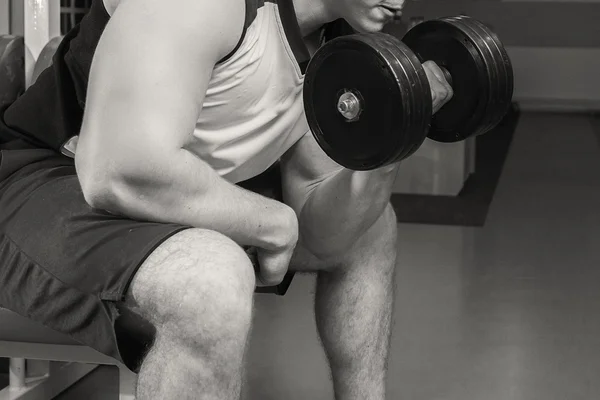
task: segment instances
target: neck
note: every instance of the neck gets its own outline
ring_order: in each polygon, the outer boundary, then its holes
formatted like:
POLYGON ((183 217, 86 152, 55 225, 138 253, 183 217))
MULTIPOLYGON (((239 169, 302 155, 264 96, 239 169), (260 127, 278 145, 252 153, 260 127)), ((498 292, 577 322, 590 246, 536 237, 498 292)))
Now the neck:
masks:
POLYGON ((330 2, 327 0, 291 0, 293 3, 296 15, 301 32, 304 37, 307 37, 322 27, 323 25, 336 19, 335 14, 330 6, 330 2))

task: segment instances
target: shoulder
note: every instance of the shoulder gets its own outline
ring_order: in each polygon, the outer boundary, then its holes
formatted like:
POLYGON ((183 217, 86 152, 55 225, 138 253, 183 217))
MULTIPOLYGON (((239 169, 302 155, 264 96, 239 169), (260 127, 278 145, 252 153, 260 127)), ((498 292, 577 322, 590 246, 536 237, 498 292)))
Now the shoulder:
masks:
POLYGON ((237 36, 238 38, 237 42, 233 49, 224 57, 219 61, 221 62, 225 61, 232 56, 242 43, 246 35, 248 28, 253 24, 256 19, 258 15, 258 10, 264 7, 266 3, 272 2, 276 3, 276 0, 237 0, 239 9, 244 11, 243 16, 243 20, 241 25, 241 33, 237 36))
POLYGON ((103 3, 105 9, 109 15, 112 15, 118 6, 123 0, 101 0, 103 3))
POLYGON ((258 2, 258 0, 221 0, 217 2, 192 0, 97 0, 102 2, 111 19, 119 18, 122 24, 127 24, 130 20, 132 25, 136 25, 140 28, 149 24, 142 24, 145 21, 157 28, 156 23, 160 18, 160 25, 168 27, 173 33, 165 38, 181 37, 178 32, 190 38, 195 38, 199 35, 207 40, 196 41, 197 45, 222 48, 221 53, 226 54, 232 50, 237 44, 244 31, 248 12, 248 6, 258 2))

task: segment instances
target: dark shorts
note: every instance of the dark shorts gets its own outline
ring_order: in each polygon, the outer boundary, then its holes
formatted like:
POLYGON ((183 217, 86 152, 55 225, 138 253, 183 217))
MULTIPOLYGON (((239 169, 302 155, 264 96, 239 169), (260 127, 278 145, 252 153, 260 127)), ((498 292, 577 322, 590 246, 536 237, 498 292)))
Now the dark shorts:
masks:
MULTIPOLYGON (((8 150, 6 145, 0 153, 0 306, 8 309, 66 335, 78 342, 124 363, 134 371, 137 367, 136 349, 142 350, 144 343, 125 342, 116 327, 118 303, 123 300, 134 274, 148 256, 165 240, 188 227, 180 225, 136 221, 92 209, 84 200, 76 174, 73 160, 49 150, 26 148, 8 150)), ((270 197, 278 197, 280 184, 278 167, 274 167, 262 175, 240 185, 252 190, 263 192, 271 191, 270 197)))

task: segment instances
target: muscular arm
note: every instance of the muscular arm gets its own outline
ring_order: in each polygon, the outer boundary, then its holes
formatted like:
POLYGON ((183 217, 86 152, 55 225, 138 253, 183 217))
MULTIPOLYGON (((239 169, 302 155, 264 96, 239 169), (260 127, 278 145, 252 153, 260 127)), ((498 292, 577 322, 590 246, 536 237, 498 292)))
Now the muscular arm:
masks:
POLYGON ((397 165, 393 165, 376 170, 359 172, 343 168, 331 160, 318 145, 311 133, 308 133, 286 153, 282 160, 282 170, 285 201, 295 210, 299 217, 300 233, 300 243, 305 250, 322 259, 328 259, 344 253, 348 249, 375 223, 389 203, 392 185, 397 171, 397 165))
MULTIPOLYGON (((283 158, 282 167, 285 201, 291 205, 299 216, 301 249, 305 250, 322 259, 334 258, 348 250, 378 219, 389 204, 392 187, 399 163, 370 171, 353 171, 343 168, 331 160, 318 145, 311 133, 307 133, 283 158)), ((423 66, 428 77, 431 89, 433 110, 436 112, 453 97, 453 91, 440 68, 433 61, 426 61, 423 66)))
POLYGON ((239 0, 124 0, 115 12, 105 30, 96 52, 90 75, 86 108, 76 156, 76 167, 85 198, 92 206, 136 219, 176 223, 215 230, 224 234, 241 244, 269 248, 279 246, 281 233, 296 223, 291 208, 239 188, 224 180, 206 163, 186 150, 186 144, 190 141, 215 63, 233 49, 240 37, 244 21, 244 2, 239 0))

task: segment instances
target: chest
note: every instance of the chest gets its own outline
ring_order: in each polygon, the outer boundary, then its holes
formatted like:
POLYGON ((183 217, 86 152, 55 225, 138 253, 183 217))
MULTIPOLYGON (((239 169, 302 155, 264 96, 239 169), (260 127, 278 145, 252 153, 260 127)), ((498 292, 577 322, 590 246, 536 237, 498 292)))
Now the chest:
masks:
POLYGON ((259 8, 253 22, 248 26, 243 40, 230 58, 214 68, 202 107, 202 112, 198 123, 202 125, 224 123, 229 125, 237 119, 277 116, 290 112, 293 104, 301 101, 304 78, 302 71, 287 38, 275 4, 266 2, 263 7, 259 8))

